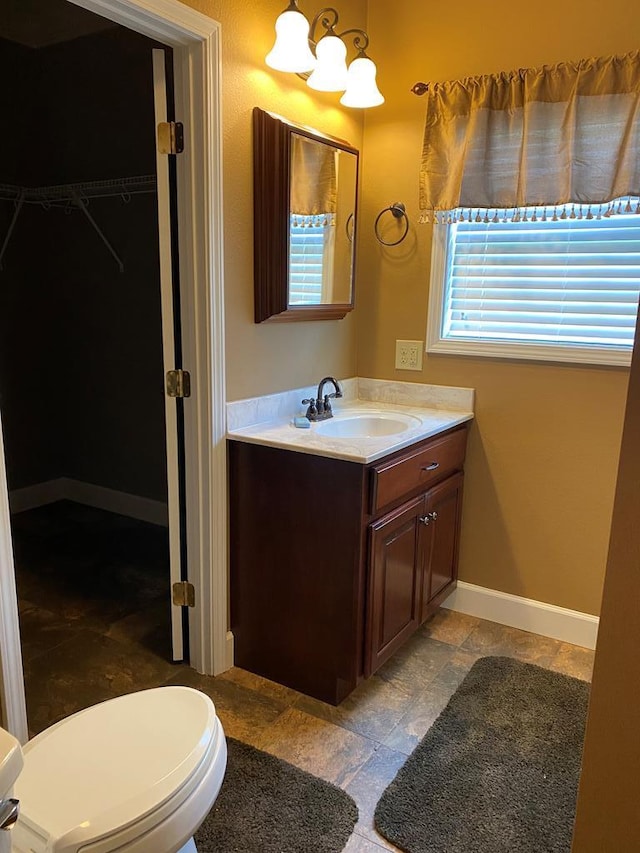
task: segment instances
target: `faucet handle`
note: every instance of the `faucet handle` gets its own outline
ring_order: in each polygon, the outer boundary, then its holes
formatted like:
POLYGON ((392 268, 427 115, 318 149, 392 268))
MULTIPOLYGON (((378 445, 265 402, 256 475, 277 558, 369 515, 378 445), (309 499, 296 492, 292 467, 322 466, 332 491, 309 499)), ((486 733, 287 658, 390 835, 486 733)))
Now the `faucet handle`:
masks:
POLYGON ((305 415, 309 420, 313 420, 318 413, 317 408, 317 401, 312 398, 304 399, 301 401, 303 405, 308 405, 307 411, 305 415))
POLYGON ((338 392, 327 394, 324 395, 324 411, 331 414, 332 410, 330 400, 343 395, 338 392))

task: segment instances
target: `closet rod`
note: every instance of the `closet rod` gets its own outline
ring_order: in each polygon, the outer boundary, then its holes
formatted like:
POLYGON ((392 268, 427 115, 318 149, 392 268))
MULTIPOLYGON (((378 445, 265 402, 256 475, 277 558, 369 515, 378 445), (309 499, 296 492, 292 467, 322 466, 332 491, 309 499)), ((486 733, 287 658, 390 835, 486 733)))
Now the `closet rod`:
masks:
POLYGON ((17 220, 24 204, 38 204, 47 209, 54 207, 77 208, 84 214, 118 264, 120 272, 124 272, 124 265, 93 217, 88 209, 89 199, 95 198, 120 197, 125 203, 129 202, 132 195, 156 192, 156 175, 144 175, 133 177, 32 188, 5 184, 0 184, 0 200, 15 202, 15 210, 0 252, 0 271, 2 267, 2 261, 17 220))
POLYGON ((34 187, 28 187, 5 184, 0 184, 0 199, 7 201, 17 201, 22 196, 25 202, 29 203, 46 205, 54 202, 72 202, 79 196, 86 199, 91 198, 121 197, 126 203, 131 195, 156 192, 156 175, 144 175, 134 177, 48 186, 34 187))

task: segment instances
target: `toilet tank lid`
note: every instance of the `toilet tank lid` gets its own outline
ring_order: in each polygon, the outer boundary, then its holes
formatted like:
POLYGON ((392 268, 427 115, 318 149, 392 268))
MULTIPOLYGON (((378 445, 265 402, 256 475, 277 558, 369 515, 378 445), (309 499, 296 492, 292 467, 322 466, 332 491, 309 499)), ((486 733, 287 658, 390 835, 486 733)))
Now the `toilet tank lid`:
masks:
POLYGON ((192 777, 210 750, 212 739, 224 736, 211 699, 199 691, 178 685, 136 692, 98 704, 76 714, 36 736, 24 749, 24 769, 15 786, 15 795, 21 800, 22 812, 28 821, 44 829, 51 843, 84 826, 87 836, 101 835, 138 820, 172 798, 192 777))

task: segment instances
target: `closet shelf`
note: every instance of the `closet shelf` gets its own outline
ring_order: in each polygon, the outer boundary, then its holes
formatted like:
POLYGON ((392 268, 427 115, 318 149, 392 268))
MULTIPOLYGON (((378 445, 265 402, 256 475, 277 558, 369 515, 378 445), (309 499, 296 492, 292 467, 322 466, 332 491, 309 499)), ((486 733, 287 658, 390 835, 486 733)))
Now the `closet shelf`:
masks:
POLYGON ((119 197, 126 201, 131 195, 145 193, 152 193, 156 191, 156 175, 144 175, 140 176, 89 182, 85 182, 39 187, 27 187, 4 184, 0 184, 0 199, 7 201, 18 201, 22 198, 25 202, 45 205, 56 202, 73 202, 76 198, 119 197))
POLYGON ((14 202, 15 208, 13 216, 0 251, 0 269, 2 269, 2 261, 16 223, 24 204, 36 204, 46 209, 57 207, 67 210, 80 209, 100 237, 104 244, 119 266, 120 272, 124 272, 124 265, 88 209, 90 199, 97 198, 119 197, 127 204, 133 195, 152 193, 156 193, 156 175, 145 175, 123 178, 39 187, 29 187, 4 184, 0 184, 0 201, 14 202))

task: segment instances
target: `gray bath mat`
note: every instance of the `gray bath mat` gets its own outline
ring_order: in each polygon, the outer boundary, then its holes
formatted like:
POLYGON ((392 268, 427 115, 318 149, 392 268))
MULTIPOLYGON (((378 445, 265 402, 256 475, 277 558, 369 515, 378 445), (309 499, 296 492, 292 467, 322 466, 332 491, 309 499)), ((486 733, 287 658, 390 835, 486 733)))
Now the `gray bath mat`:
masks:
POLYGON ((231 738, 227 738, 228 762, 224 782, 216 802, 195 836, 198 853, 312 853, 338 853, 342 851, 353 830, 358 817, 356 803, 344 791, 277 758, 231 738))
POLYGON ((589 684, 576 679, 508 658, 488 657, 477 661, 447 706, 381 797, 375 812, 375 827, 389 841, 410 853, 566 853, 570 851, 587 707, 589 684))

